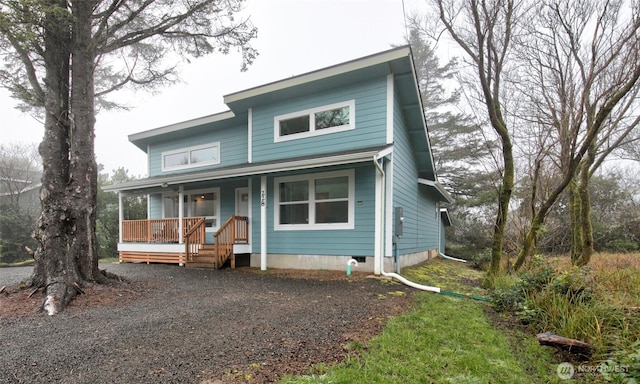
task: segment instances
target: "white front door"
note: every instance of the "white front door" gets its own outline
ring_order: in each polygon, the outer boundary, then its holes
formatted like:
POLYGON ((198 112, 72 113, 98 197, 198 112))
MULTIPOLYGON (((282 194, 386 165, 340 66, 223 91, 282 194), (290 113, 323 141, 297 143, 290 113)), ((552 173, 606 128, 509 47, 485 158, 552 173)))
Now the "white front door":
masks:
POLYGON ((248 188, 236 188, 236 216, 249 216, 249 195, 248 188))

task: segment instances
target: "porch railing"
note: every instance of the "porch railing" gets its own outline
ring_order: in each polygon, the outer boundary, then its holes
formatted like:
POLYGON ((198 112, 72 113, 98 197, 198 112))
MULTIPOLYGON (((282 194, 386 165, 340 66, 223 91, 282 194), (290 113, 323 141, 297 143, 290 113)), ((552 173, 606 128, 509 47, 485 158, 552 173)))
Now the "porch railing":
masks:
POLYGON ((248 243, 248 218, 243 216, 230 216, 215 234, 216 258, 216 264, 219 268, 225 261, 231 257, 231 267, 235 269, 235 259, 233 256, 233 246, 237 243, 248 243))
POLYGON ((187 262, 193 261, 193 256, 198 254, 198 252, 202 244, 206 243, 206 233, 205 218, 200 218, 185 234, 184 238, 185 246, 185 254, 187 262))
MULTIPOLYGON (((237 243, 248 243, 248 218, 244 216, 230 216, 214 235, 214 243, 212 247, 208 248, 207 254, 212 255, 215 261, 214 264, 218 266, 222 265, 233 253, 233 246, 237 243)), ((201 253, 201 249, 205 242, 205 230, 204 219, 194 225, 185 235, 185 246, 186 262, 192 262, 201 253)))
MULTIPOLYGON (((169 218, 167 219, 128 220, 122 222, 122 242, 159 243, 178 243, 180 239, 179 236, 179 218, 169 218)), ((191 217, 187 218, 183 218, 183 233, 186 233, 203 218, 199 217, 191 217)))

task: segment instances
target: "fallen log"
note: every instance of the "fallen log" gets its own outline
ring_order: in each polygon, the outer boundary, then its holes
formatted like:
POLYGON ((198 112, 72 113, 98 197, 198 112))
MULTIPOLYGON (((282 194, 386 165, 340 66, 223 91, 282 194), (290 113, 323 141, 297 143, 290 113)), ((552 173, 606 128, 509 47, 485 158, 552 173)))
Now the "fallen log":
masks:
POLYGON ((564 337, 556 335, 551 332, 544 332, 536 335, 540 345, 550 346, 558 348, 573 354, 588 358, 593 354, 595 347, 588 343, 578 340, 564 337))

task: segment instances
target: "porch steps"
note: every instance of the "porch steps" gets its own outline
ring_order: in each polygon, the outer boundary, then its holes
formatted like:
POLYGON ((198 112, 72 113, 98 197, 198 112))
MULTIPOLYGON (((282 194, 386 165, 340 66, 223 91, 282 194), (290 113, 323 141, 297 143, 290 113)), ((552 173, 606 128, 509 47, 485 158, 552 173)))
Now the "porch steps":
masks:
POLYGON ((218 251, 216 245, 212 244, 203 244, 197 255, 193 255, 193 260, 186 263, 184 267, 191 268, 208 268, 219 269, 223 267, 227 261, 230 261, 231 268, 235 268, 235 256, 232 252, 230 255, 218 255, 218 251))

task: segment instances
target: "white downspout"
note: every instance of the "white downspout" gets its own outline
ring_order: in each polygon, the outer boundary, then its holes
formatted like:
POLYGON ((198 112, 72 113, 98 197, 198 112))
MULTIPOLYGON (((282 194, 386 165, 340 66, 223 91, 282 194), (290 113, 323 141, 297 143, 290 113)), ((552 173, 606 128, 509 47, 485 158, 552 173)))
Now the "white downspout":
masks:
MULTIPOLYGON (((438 287, 428 286, 412 282, 398 274, 394 273, 388 273, 384 272, 384 260, 383 256, 384 246, 384 242, 380 241, 376 248, 374 258, 380 264, 374 265, 374 274, 377 269, 384 276, 394 278, 406 285, 421 290, 440 293, 441 289, 438 287)), ((380 175, 380 178, 376 178, 376 208, 381 216, 376 218, 376 230, 381 231, 376 235, 381 236, 384 232, 384 227, 382 224, 382 220, 384 217, 384 195, 385 191, 384 184, 385 172, 378 162, 378 158, 375 154, 373 157, 373 161, 380 175)))
POLYGON ((461 259, 445 255, 443 251, 441 251, 442 247, 442 241, 441 243, 442 235, 442 216, 441 212, 439 208, 439 203, 438 205, 437 203, 436 208, 438 212, 438 255, 444 259, 460 262, 465 263, 468 261, 461 259))

